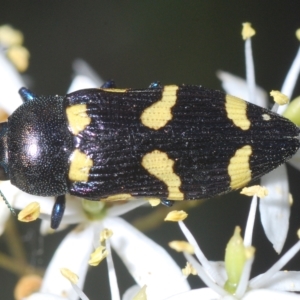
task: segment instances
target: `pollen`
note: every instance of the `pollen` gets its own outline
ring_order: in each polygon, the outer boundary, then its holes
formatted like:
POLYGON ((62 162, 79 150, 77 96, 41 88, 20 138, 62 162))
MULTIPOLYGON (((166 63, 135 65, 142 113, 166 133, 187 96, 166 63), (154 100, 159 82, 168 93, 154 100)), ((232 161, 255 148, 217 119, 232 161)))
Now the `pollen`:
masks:
POLYGON ((24 47, 20 46, 14 46, 10 48, 9 48, 7 52, 7 56, 13 63, 18 70, 20 72, 24 72, 28 69, 29 63, 30 54, 28 50, 24 47))
POLYGON ((147 296, 146 291, 147 287, 148 286, 144 285, 133 298, 133 300, 147 300, 147 296))
POLYGON ((40 213, 40 206, 38 202, 32 202, 19 212, 18 216, 18 220, 22 222, 30 222, 34 221, 39 217, 40 213))
POLYGON ((109 229, 106 228, 102 230, 100 234, 100 243, 102 243, 106 241, 108 239, 113 235, 113 231, 109 229))
POLYGON ((100 264, 102 260, 106 258, 108 254, 108 252, 104 246, 98 246, 95 251, 90 255, 90 260, 88 261, 89 265, 94 266, 96 266, 100 264))
POLYGON ((188 262, 187 262, 186 266, 182 270, 183 275, 187 276, 192 275, 197 275, 197 272, 195 268, 188 262))
POLYGON ((263 198, 267 196, 268 195, 268 191, 265 187, 257 185, 253 185, 255 186, 247 187, 243 188, 241 192, 240 193, 245 195, 248 196, 253 196, 255 195, 259 197, 259 198, 263 198))
POLYGON ((243 40, 249 39, 250 38, 256 34, 256 31, 252 28, 251 23, 247 22, 242 24, 243 28, 242 29, 242 36, 243 40))
POLYGON ((185 241, 173 241, 168 244, 169 246, 169 247, 178 252, 186 252, 190 254, 194 254, 194 247, 189 243, 185 241))
POLYGON ((62 275, 72 283, 74 284, 78 284, 77 283, 79 279, 79 277, 74 273, 68 269, 66 268, 61 268, 60 271, 62 275))
POLYGON ((148 199, 147 197, 147 199, 149 203, 152 207, 158 206, 161 202, 160 199, 154 198, 152 198, 148 199))
POLYGON ((164 221, 171 221, 175 222, 182 221, 187 218, 188 214, 184 211, 183 210, 179 211, 175 210, 170 212, 169 212, 167 216, 165 217, 164 221))
POLYGON ((289 98, 285 95, 280 92, 280 91, 273 90, 270 92, 270 96, 272 96, 274 100, 274 102, 275 102, 280 105, 284 105, 288 103, 289 102, 289 98))
POLYGON ((8 25, 2 25, 4 26, 0 26, 0 39, 1 43, 6 45, 8 47, 16 45, 22 45, 24 40, 24 39, 23 35, 21 31, 15 29, 8 25))
POLYGON ((296 30, 295 34, 297 39, 300 41, 300 28, 296 30))

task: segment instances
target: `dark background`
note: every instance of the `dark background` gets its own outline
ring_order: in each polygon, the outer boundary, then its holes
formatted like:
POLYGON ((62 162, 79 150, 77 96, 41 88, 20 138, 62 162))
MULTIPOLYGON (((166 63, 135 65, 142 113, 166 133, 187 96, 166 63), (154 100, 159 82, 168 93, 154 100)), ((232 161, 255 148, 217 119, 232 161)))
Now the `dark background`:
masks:
MULTIPOLYGON (((26 46, 31 53, 30 66, 26 74, 31 78, 32 88, 38 94, 64 94, 69 86, 72 74, 72 62, 77 58, 83 58, 94 68, 103 79, 114 79, 119 87, 146 87, 153 81, 159 80, 162 84, 201 84, 210 88, 222 89, 215 75, 216 71, 222 69, 240 76, 245 75, 244 45, 240 35, 242 22, 250 21, 258 33, 253 39, 253 48, 257 83, 268 91, 272 89, 280 89, 286 74, 297 51, 299 43, 295 37, 295 30, 300 27, 300 1, 210 1, 81 1, 69 0, 20 1, 0 0, 0 24, 9 23, 24 33, 26 46)), ((244 228, 250 200, 235 193, 212 200, 190 211, 190 216, 186 222, 197 238, 205 254, 212 260, 223 260, 225 246, 235 226, 240 225, 244 228)), ((41 242, 35 226, 23 224, 20 228, 28 254, 28 259, 40 267, 46 266, 64 232, 46 238, 41 242), (35 248, 42 250, 40 254, 36 254, 35 248)), ((266 240, 258 220, 254 237, 254 245, 258 246, 254 269, 254 274, 264 271, 279 257, 266 240)), ((90 299, 110 299, 105 263, 90 272, 86 282, 86 291, 90 299)), ((284 250, 288 249, 296 240, 296 231, 299 226, 300 196, 298 188, 299 172, 289 167, 289 172, 294 202, 289 238, 284 250)), ((182 238, 174 225, 165 225, 146 233, 165 247, 169 240, 182 238)), ((4 270, 0 270, 0 299, 12 299, 12 291, 18 277, 4 270)), ((121 292, 133 283, 125 269, 117 263, 117 271, 121 292)), ((300 255, 288 265, 287 269, 300 270, 300 255)), ((129 219, 148 213, 150 209, 141 209, 129 214, 129 219)), ((7 251, 4 240, 0 240, 1 251, 7 251)), ((194 287, 200 287, 200 281, 196 279, 191 281, 194 287)), ((183 265, 184 261, 178 254, 179 264, 183 265)), ((295 95, 299 94, 300 90, 298 86, 295 95)))

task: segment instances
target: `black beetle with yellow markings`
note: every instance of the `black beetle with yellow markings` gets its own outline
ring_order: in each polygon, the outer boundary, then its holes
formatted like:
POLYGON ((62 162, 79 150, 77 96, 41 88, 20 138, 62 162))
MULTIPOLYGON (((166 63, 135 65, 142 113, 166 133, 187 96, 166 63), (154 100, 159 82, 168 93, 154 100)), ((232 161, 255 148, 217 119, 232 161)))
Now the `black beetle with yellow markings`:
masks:
POLYGON ((299 129, 288 120, 270 111, 217 91, 204 88, 200 86, 177 85, 161 86, 155 82, 145 89, 116 89, 111 81, 99 89, 89 89, 76 91, 65 96, 37 96, 23 87, 19 92, 24 102, 9 118, 7 122, 1 124, 0 159, 0 180, 7 180, 25 192, 41 196, 56 196, 56 202, 53 209, 51 227, 57 228, 62 218, 65 204, 65 197, 67 193, 91 200, 128 200, 137 198, 158 199, 167 204, 173 201, 201 199, 207 199, 242 187, 277 167, 292 156, 299 148, 299 129))

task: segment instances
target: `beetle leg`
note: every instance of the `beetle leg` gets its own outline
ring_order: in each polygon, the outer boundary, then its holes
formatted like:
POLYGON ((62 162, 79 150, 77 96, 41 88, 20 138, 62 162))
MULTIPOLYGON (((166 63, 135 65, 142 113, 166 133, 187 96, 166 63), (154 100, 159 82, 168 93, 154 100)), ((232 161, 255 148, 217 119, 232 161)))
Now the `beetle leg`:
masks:
POLYGON ((20 87, 19 93, 23 101, 24 102, 34 100, 37 96, 37 95, 33 93, 33 92, 28 89, 24 87, 22 87, 21 89, 20 87))
POLYGON ((172 207, 175 201, 174 200, 162 199, 161 200, 161 204, 162 204, 167 207, 172 207))
POLYGON ((162 88, 162 86, 159 81, 154 81, 156 82, 152 82, 149 86, 149 88, 153 89, 162 88))
POLYGON ((64 213, 66 200, 65 195, 61 195, 56 197, 56 200, 52 210, 51 219, 51 228, 53 229, 57 229, 59 226, 62 219, 64 213))
POLYGON ((104 83, 101 87, 102 88, 116 88, 116 84, 115 84, 114 80, 110 80, 105 82, 104 83))

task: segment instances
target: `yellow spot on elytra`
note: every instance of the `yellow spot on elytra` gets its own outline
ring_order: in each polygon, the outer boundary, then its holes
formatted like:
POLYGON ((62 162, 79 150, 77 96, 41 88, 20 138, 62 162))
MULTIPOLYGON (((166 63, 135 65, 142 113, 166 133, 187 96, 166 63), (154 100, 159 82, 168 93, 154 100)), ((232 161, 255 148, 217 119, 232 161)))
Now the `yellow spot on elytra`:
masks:
POLYGON ((234 155, 230 160, 228 168, 228 173, 231 179, 230 186, 233 189, 237 189, 242 187, 246 185, 251 179, 251 171, 249 161, 251 153, 252 155, 252 150, 251 146, 247 145, 246 145, 237 150, 234 155))
POLYGON ((26 207, 20 211, 18 215, 18 220, 22 222, 30 222, 34 221, 39 217, 40 213, 40 204, 37 202, 33 202, 29 204, 26 207))
POLYGON ((256 31, 252 28, 251 23, 247 22, 242 24, 243 28, 242 29, 242 36, 243 40, 245 40, 249 38, 250 38, 256 34, 256 31))
POLYGON ((165 86, 162 94, 162 98, 144 110, 141 116, 141 120, 142 124, 152 129, 158 130, 166 125, 172 118, 171 108, 176 104, 178 86, 174 85, 165 86))
POLYGON ((263 120, 268 121, 271 119, 270 115, 266 114, 262 114, 262 116, 263 120))
POLYGON ((123 89, 109 88, 100 88, 100 90, 107 92, 119 93, 123 93, 127 91, 127 89, 123 89))
POLYGON ((133 198, 130 194, 123 193, 125 194, 117 194, 110 196, 109 196, 105 198, 101 198, 100 200, 106 202, 121 201, 125 201, 130 199, 134 199, 133 198))
POLYGON ((248 130, 250 127, 251 123, 247 116, 246 112, 247 108, 247 103, 243 100, 234 96, 226 95, 225 107, 227 113, 227 117, 232 120, 235 125, 239 127, 243 130, 248 130))
POLYGON ((79 181, 80 182, 87 182, 88 180, 89 172, 91 168, 93 165, 93 160, 90 158, 84 153, 77 149, 71 154, 70 159, 69 179, 75 182, 79 181))
POLYGON ((83 131, 86 127, 88 125, 91 123, 91 119, 88 115, 86 111, 87 111, 87 107, 86 104, 79 104, 68 107, 67 106, 66 112, 69 125, 69 127, 72 133, 76 135, 81 131, 83 131))
POLYGON ((174 161, 168 158, 167 154, 158 150, 151 151, 153 152, 148 153, 143 157, 142 161, 142 165, 149 173, 153 175, 157 178, 162 181, 167 185, 169 193, 167 198, 170 200, 183 200, 185 195, 178 189, 181 185, 181 181, 178 175, 175 174, 173 169, 174 161))

